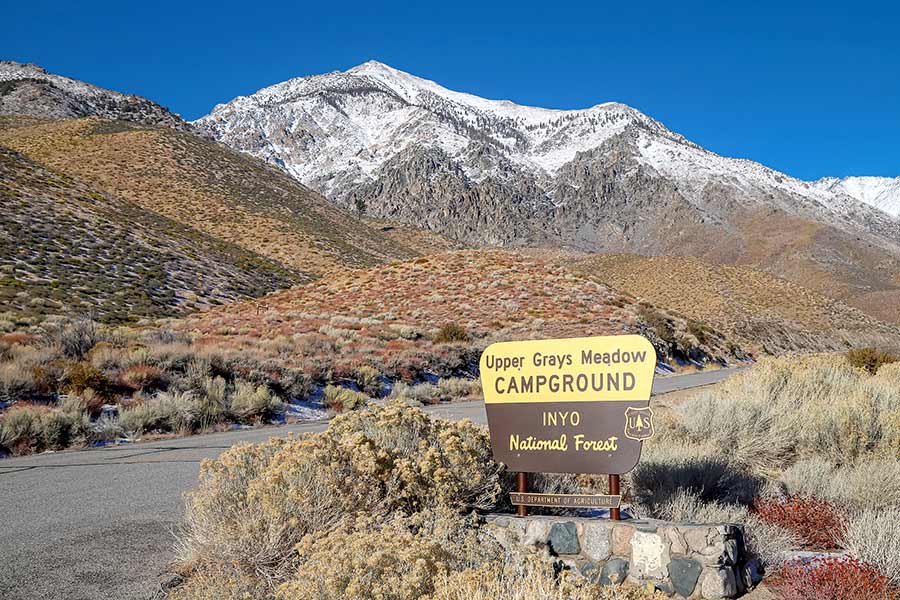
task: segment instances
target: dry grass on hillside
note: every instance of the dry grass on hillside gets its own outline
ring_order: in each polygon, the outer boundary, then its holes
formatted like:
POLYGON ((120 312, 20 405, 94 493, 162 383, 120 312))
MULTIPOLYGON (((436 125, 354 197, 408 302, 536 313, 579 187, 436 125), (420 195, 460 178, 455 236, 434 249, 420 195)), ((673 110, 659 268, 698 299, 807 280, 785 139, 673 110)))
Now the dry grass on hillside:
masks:
POLYGON ((185 226, 125 200, 100 193, 96 189, 48 169, 18 153, 0 146, 0 329, 0 334, 40 321, 50 315, 91 313, 105 322, 132 322, 142 318, 174 316, 213 305, 255 297, 311 279, 308 275, 291 270, 278 263, 185 226))
POLYGON ((305 354, 298 349, 316 339, 332 348, 333 365, 371 363, 388 372, 398 372, 398 365, 416 362, 427 366, 429 355, 446 355, 446 344, 442 344, 438 329, 450 323, 458 325, 475 348, 496 340, 644 333, 655 345, 661 360, 729 360, 741 355, 740 350, 705 325, 669 315, 579 276, 560 266, 509 251, 479 251, 451 252, 332 276, 305 286, 268 296, 259 302, 234 304, 186 319, 180 328, 200 335, 207 343, 232 348, 278 341, 286 346, 285 356, 305 354))
POLYGON ((216 143, 194 135, 161 128, 88 118, 55 122, 25 120, 0 127, 0 142, 59 172, 85 182, 102 191, 130 201, 173 220, 305 272, 322 272, 336 266, 367 266, 390 258, 414 257, 415 253, 332 205, 284 173, 253 158, 236 153, 216 143))
POLYGON ((771 353, 801 350, 839 350, 851 345, 873 345, 900 347, 900 327, 883 323, 850 306, 794 283, 745 266, 715 265, 690 257, 649 257, 634 255, 581 256, 560 259, 564 263, 572 264, 575 270, 589 277, 692 318, 700 320, 771 353))

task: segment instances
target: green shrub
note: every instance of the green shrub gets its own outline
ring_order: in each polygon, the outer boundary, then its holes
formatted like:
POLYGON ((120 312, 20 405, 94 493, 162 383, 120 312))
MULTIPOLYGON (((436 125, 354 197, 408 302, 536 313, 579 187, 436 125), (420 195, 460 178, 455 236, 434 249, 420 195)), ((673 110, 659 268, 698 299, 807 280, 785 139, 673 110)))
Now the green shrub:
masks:
POLYGON ((81 394, 88 389, 92 390, 98 395, 108 400, 114 394, 114 386, 106 374, 89 363, 85 362, 78 362, 76 363, 69 363, 66 367, 64 373, 65 390, 69 393, 81 394))
POLYGON ((255 386, 243 381, 238 381, 230 397, 230 413, 242 422, 252 422, 270 419, 283 410, 282 404, 278 398, 273 395, 265 385, 255 386))
POLYGON ((329 385, 325 387, 323 394, 323 403, 332 410, 339 413, 358 409, 367 405, 369 398, 363 393, 339 386, 329 385))
POLYGON ((357 368, 354 374, 354 378, 361 391, 369 396, 374 397, 380 396, 382 391, 381 374, 377 369, 367 365, 364 365, 357 368))
POLYGON ((846 353, 848 362, 855 367, 864 369, 874 375, 884 365, 894 363, 900 361, 900 358, 892 354, 868 347, 870 348, 864 348, 851 350, 846 353))
POLYGON ((469 341, 470 337, 466 329, 457 323, 449 322, 442 325, 434 337, 434 342, 439 343, 465 342, 469 341))
POLYGON ((43 406, 25 405, 11 407, 0 419, 0 446, 6 447, 14 454, 25 454, 47 450, 56 450, 64 448, 69 444, 72 437, 73 419, 61 411, 43 406))

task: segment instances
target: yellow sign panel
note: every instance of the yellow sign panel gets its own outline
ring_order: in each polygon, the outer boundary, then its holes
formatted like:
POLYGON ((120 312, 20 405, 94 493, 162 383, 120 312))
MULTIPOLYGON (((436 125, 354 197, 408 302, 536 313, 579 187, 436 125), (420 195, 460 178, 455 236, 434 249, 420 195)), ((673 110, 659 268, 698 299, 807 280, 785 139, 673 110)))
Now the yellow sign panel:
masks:
POLYGON ((484 395, 486 404, 555 402, 642 401, 649 400, 657 358, 654 348, 646 338, 638 335, 610 336, 494 343, 481 354, 480 369, 484 395))

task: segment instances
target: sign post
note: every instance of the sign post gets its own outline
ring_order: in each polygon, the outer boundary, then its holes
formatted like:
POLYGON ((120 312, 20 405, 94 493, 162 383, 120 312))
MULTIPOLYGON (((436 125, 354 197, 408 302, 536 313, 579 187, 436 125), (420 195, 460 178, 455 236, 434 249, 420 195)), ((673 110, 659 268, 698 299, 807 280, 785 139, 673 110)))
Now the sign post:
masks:
POLYGON ((527 506, 609 507, 611 519, 619 519, 619 476, 632 470, 639 460, 643 441, 653 436, 653 416, 649 403, 657 355, 649 341, 638 335, 614 336, 493 343, 482 354, 480 368, 494 458, 518 473, 517 490, 512 499, 520 516, 527 515, 527 506), (548 498, 546 494, 528 494, 526 474, 535 472, 609 474, 609 496, 579 496, 548 498))

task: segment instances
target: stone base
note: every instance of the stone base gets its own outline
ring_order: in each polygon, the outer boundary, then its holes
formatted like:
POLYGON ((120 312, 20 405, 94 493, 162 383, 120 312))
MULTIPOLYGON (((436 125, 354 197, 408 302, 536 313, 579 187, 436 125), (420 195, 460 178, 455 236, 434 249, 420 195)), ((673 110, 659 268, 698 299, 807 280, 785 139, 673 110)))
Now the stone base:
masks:
POLYGON ((667 595, 677 598, 708 600, 739 597, 762 580, 758 563, 746 555, 742 526, 731 524, 698 524, 645 520, 616 521, 582 517, 486 515, 487 527, 504 547, 513 551, 547 550, 554 559, 585 577, 605 585, 627 582, 642 586, 650 584, 667 595))

